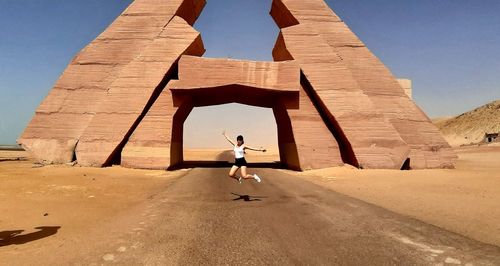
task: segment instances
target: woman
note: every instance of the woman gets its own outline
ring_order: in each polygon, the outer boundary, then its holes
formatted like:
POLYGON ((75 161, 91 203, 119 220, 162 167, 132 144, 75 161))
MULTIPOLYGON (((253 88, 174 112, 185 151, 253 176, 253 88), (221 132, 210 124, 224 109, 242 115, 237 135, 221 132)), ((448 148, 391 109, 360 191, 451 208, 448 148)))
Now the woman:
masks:
POLYGON ((246 149, 255 151, 259 151, 266 152, 266 149, 261 148, 259 149, 248 146, 244 144, 243 136, 239 135, 237 139, 236 145, 226 134, 223 130, 223 135, 233 146, 235 157, 235 162, 231 169, 230 168, 229 177, 233 178, 237 180, 241 183, 243 179, 253 179, 260 183, 262 179, 256 174, 251 175, 246 173, 247 167, 247 163, 244 157, 245 151, 246 149), (236 173, 241 167, 241 176, 236 178, 236 173))

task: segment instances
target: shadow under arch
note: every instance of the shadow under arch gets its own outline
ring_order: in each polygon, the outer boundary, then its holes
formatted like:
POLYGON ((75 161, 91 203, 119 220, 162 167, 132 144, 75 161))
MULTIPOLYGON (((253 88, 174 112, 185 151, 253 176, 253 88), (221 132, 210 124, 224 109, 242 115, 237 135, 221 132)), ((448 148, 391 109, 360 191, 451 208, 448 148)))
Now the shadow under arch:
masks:
MULTIPOLYGON (((221 152, 217 155, 215 160, 184 160, 180 163, 175 166, 169 168, 169 170, 175 170, 187 168, 227 168, 232 167, 234 159, 234 153, 230 150, 226 150, 221 152)), ((249 162, 248 165, 249 168, 259 168, 282 169, 287 169, 279 160, 274 162, 261 162, 255 163, 249 162)))

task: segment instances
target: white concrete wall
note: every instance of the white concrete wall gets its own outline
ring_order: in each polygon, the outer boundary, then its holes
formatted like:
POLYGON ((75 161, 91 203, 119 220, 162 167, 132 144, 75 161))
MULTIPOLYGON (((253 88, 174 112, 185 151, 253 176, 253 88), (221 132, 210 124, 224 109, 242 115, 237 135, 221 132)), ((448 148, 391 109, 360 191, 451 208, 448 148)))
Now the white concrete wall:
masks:
POLYGON ((397 79, 400 85, 404 90, 406 94, 407 94, 409 98, 412 98, 412 80, 408 79, 397 79))

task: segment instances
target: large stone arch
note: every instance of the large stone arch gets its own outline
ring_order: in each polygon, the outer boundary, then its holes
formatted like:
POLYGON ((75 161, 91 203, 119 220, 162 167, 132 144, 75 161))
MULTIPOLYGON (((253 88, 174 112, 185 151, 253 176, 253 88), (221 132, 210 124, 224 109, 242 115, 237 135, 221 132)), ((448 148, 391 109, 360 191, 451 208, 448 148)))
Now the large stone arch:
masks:
POLYGON ((129 140, 122 153, 121 161, 122 165, 130 167, 163 168, 175 166, 183 162, 183 124, 191 111, 195 107, 223 104, 232 102, 273 109, 278 129, 278 139, 281 163, 287 168, 299 170, 338 165, 343 164, 335 138, 324 124, 313 105, 309 103, 308 96, 301 92, 300 69, 294 62, 259 62, 223 59, 208 59, 199 57, 183 56, 179 62, 179 79, 170 82, 148 114, 129 140), (171 135, 152 134, 152 132, 171 132, 171 135))
POLYGON ((272 107, 277 120, 279 144, 283 162, 290 168, 302 170, 329 167, 347 163, 360 168, 452 168, 456 156, 432 122, 405 93, 389 70, 357 37, 323 0, 273 0, 270 13, 281 30, 273 52, 274 62, 233 61, 222 59, 201 59, 205 50, 200 34, 191 27, 203 9, 206 0, 135 0, 107 29, 75 57, 42 104, 18 141, 40 161, 48 163, 66 163, 76 158, 79 164, 89 166, 104 166, 120 163, 126 166, 145 168, 166 168, 181 161, 178 151, 182 148, 182 123, 195 104, 214 104, 238 101, 253 105, 272 107), (215 67, 225 68, 225 71, 217 72, 215 67))

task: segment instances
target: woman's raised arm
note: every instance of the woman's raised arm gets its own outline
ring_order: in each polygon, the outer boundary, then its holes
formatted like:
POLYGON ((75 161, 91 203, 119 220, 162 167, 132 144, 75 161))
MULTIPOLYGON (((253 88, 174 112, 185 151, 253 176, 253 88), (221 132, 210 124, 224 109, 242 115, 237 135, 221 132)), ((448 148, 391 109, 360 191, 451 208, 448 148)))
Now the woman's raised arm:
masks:
POLYGON ((223 135, 226 139, 226 141, 227 139, 229 143, 230 142, 234 147, 235 145, 235 144, 226 134, 225 129, 222 133, 223 135))

